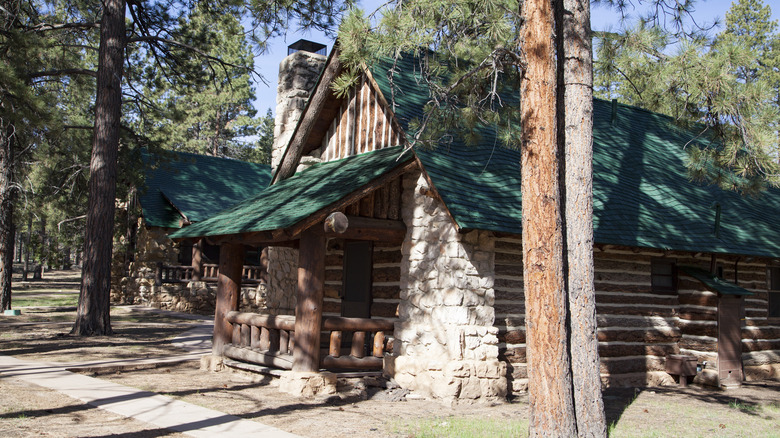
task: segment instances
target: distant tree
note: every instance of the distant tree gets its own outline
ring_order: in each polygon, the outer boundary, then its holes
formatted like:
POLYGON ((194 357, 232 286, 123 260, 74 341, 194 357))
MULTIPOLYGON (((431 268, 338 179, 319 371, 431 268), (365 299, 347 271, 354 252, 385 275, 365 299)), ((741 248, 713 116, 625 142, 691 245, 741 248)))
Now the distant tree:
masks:
POLYGON ((692 178, 717 184, 724 188, 756 193, 768 183, 780 185, 780 168, 778 164, 778 126, 780 122, 778 85, 780 81, 780 43, 776 22, 770 19, 772 11, 760 0, 739 0, 726 14, 725 28, 712 39, 705 30, 694 25, 684 30, 677 28, 670 29, 648 19, 642 20, 633 26, 615 33, 601 33, 598 41, 595 89, 598 96, 612 98, 673 116, 682 124, 699 130, 699 138, 711 144, 706 148, 690 147, 690 170, 692 178))
MULTIPOLYGON (((127 118, 142 117, 149 102, 125 76, 125 71, 134 75, 148 64, 160 77, 193 79, 196 72, 203 77, 214 78, 216 70, 232 65, 209 53, 209 40, 196 38, 191 45, 184 42, 186 18, 199 6, 197 2, 154 2, 142 0, 107 0, 97 5, 67 0, 49 2, 10 0, 0 9, 3 62, 0 66, 4 133, 2 145, 19 144, 20 133, 31 139, 41 133, 31 124, 19 125, 20 121, 43 121, 45 117, 27 116, 34 107, 44 112, 57 109, 57 99, 66 94, 71 81, 80 76, 95 78, 91 124, 91 156, 89 168, 88 203, 85 226, 83 275, 76 321, 72 332, 77 335, 102 335, 111 333, 108 300, 109 295, 111 255, 123 97, 136 108, 127 118), (195 59, 202 61, 199 72, 187 69, 195 59), (36 98, 41 89, 51 101, 43 104, 36 98), (62 88, 49 88, 45 84, 57 82, 62 88), (33 45, 34 40, 46 43, 33 45)), ((268 37, 281 34, 293 23, 305 28, 331 29, 350 0, 244 2, 231 0, 203 7, 205 22, 216 21, 224 16, 240 16, 255 47, 262 50, 268 37)), ((7 237, 14 230, 4 218, 0 228, 0 254, 7 254, 10 241, 7 237)), ((6 169, 12 155, 4 150, 0 164, 6 169)), ((3 272, 10 274, 10 265, 3 265, 3 272)), ((212 32, 203 32, 204 39, 214 36, 212 32)), ((6 190, 0 190, 0 196, 11 194, 6 190)))
MULTIPOLYGON (((140 126, 136 129, 164 148, 210 155, 256 160, 264 155, 261 151, 254 151, 254 141, 265 119, 255 118, 256 112, 252 105, 255 95, 252 85, 253 67, 253 55, 238 18, 231 14, 223 14, 213 18, 202 4, 189 15, 179 19, 181 30, 178 39, 189 46, 198 46, 211 57, 218 57, 223 64, 216 66, 210 65, 208 58, 180 56, 185 60, 179 67, 185 79, 169 78, 159 74, 155 68, 146 67, 139 80, 146 90, 144 94, 155 105, 146 110, 145 117, 138 119, 140 126)), ((147 62, 148 67, 154 64, 147 62)))

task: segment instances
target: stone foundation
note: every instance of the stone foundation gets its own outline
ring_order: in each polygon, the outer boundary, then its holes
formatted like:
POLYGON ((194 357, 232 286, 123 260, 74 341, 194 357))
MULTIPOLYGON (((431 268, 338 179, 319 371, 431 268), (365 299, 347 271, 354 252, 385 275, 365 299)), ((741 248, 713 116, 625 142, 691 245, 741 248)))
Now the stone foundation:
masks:
POLYGON ((393 357, 386 358, 385 371, 402 387, 428 397, 447 400, 464 399, 492 400, 505 397, 507 392, 506 364, 498 360, 498 330, 494 325, 494 238, 491 232, 475 231, 464 234, 458 233, 441 201, 430 196, 427 183, 420 173, 403 178, 402 216, 407 228, 407 235, 402 247, 399 319, 395 327, 396 349, 393 357))
POLYGON ((337 393, 338 380, 335 374, 328 372, 302 372, 288 371, 283 374, 279 381, 279 391, 295 396, 307 398, 318 396, 332 395, 337 393))
MULTIPOLYGON (((139 223, 135 259, 129 266, 129 275, 123 277, 122 272, 114 273, 112 278, 119 278, 112 284, 111 299, 112 304, 140 304, 168 310, 192 313, 209 314, 213 313, 216 301, 216 282, 189 282, 156 284, 158 263, 173 265, 178 263, 178 245, 167 237, 166 229, 146 227, 139 223)), ((250 312, 266 311, 266 285, 261 283, 243 286, 239 302, 239 310, 250 312)))

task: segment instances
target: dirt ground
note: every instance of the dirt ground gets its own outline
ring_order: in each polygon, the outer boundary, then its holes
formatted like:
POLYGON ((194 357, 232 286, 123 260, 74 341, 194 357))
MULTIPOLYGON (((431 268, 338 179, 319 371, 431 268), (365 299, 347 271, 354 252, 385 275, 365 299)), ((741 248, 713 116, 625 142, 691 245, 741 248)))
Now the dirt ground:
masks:
MULTIPOLYGON (((238 373, 200 371, 196 363, 150 369, 114 371, 88 374, 95 377, 158 393, 280 428, 307 437, 524 436, 530 415, 525 394, 503 403, 446 406, 436 402, 403 397, 403 391, 368 387, 353 388, 339 396, 310 400, 297 399, 278 392, 275 379, 238 373), (517 425, 513 430, 502 427, 509 423, 517 425)), ((780 382, 745 383, 742 388, 724 391, 707 388, 626 388, 605 390, 604 397, 611 437, 663 437, 667 436, 780 437, 780 382)), ((22 316, 0 316, 0 354, 35 360, 65 362, 77 360, 170 356, 176 350, 169 344, 172 338, 192 327, 195 321, 156 314, 139 313, 118 307, 111 312, 115 336, 83 339, 68 335, 75 313, 73 309, 61 307, 57 309, 22 309, 22 316)), ((32 436, 77 437, 86 436, 177 437, 182 435, 93 408, 56 392, 32 386, 14 378, 0 378, 0 436, 32 436)), ((41 288, 29 287, 18 293, 45 294, 41 288)))

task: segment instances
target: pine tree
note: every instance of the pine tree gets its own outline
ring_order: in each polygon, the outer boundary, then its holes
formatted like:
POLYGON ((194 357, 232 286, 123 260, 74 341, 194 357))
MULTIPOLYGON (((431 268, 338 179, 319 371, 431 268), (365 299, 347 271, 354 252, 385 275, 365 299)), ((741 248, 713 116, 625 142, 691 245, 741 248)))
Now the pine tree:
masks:
POLYGON ((670 30, 648 21, 643 21, 618 33, 603 34, 598 42, 595 89, 598 96, 614 98, 655 111, 671 115, 684 126, 698 130, 699 136, 691 139, 693 143, 704 143, 704 147, 690 146, 690 173, 692 178, 748 193, 758 193, 767 183, 780 184, 780 169, 777 164, 778 150, 778 65, 778 46, 777 23, 771 20, 771 11, 759 0, 740 0, 727 12, 725 29, 714 38, 709 38, 705 32, 695 27, 688 31, 670 30))

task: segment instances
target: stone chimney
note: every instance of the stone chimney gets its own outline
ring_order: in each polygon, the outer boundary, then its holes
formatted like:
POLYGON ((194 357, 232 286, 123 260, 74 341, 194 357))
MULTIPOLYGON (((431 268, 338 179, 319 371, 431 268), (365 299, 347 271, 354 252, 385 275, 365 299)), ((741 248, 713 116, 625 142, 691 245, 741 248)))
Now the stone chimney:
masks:
MULTIPOLYGON (((326 46, 306 40, 300 40, 288 47, 288 56, 280 63, 277 93, 274 139, 271 169, 275 172, 281 161, 283 153, 298 122, 312 90, 326 61, 326 46)), ((296 302, 298 249, 269 246, 268 251, 268 285, 266 291, 266 311, 271 314, 282 315, 294 315, 296 302)))
POLYGON ((288 56, 280 63, 276 103, 276 111, 274 141, 272 155, 272 170, 276 170, 281 161, 283 153, 298 122, 312 90, 326 61, 326 46, 302 39, 288 46, 288 56))

